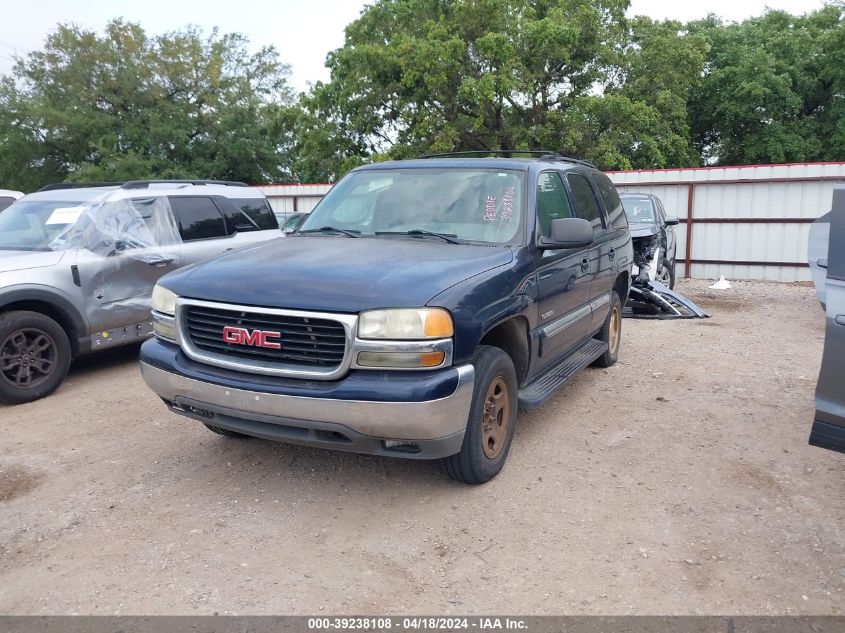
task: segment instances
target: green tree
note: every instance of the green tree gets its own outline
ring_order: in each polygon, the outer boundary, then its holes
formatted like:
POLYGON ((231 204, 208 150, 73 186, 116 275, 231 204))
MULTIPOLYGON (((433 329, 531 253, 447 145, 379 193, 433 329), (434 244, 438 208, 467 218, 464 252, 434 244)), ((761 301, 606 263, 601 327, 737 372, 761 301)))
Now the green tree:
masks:
POLYGON ((606 69, 623 37, 628 0, 379 0, 347 27, 345 45, 328 56, 332 82, 316 86, 308 107, 314 121, 323 123, 303 132, 335 147, 351 149, 352 153, 335 157, 322 171, 337 174, 351 157, 355 160, 403 157, 457 149, 474 150, 565 148, 556 126, 573 102, 606 78, 606 69))
POLYGON ((780 11, 772 11, 737 24, 725 24, 713 17, 691 24, 690 30, 705 37, 709 44, 705 75, 700 88, 691 96, 690 107, 694 143, 706 161, 725 164, 773 163, 839 159, 845 158, 842 132, 833 143, 845 123, 842 106, 842 60, 845 56, 843 12, 841 6, 829 5, 822 9, 799 17, 780 11))
POLYGON ((29 191, 48 182, 66 180, 118 180, 132 178, 225 178, 257 183, 290 181, 292 92, 288 85, 288 70, 271 47, 250 55, 245 37, 235 34, 205 36, 194 28, 150 38, 140 26, 118 20, 110 23, 102 36, 72 25, 61 26, 47 38, 44 49, 17 61, 12 76, 0 81, 0 183, 29 191))

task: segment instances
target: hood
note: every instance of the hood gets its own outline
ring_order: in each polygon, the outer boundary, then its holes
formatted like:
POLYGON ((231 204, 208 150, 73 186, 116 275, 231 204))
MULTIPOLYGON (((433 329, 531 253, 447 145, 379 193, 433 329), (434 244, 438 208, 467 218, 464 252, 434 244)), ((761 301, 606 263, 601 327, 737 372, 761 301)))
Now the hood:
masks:
POLYGON ((440 292, 468 278, 512 261, 512 250, 506 246, 493 247, 449 244, 430 239, 378 238, 351 238, 340 236, 296 236, 281 240, 274 240, 172 273, 163 278, 162 284, 180 296, 246 305, 320 311, 353 312, 374 308, 423 306, 440 292))
POLYGON ((654 223, 635 223, 629 225, 631 237, 635 239, 653 236, 659 234, 659 226, 654 223))
POLYGON ((63 257, 65 253, 64 251, 36 251, 14 250, 6 250, 0 249, 0 272, 7 272, 37 268, 53 266, 59 263, 63 257))

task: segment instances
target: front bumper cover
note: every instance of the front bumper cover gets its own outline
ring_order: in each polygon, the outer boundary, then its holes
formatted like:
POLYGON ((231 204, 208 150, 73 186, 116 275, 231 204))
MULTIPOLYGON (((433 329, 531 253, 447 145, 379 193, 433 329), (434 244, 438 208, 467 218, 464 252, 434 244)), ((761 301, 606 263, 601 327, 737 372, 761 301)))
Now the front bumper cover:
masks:
POLYGON ((432 400, 410 401, 351 400, 255 391, 193 379, 141 361, 141 373, 147 385, 165 401, 173 412, 218 427, 266 439, 362 453, 421 459, 435 459, 457 453, 462 443, 471 403, 475 372, 471 364, 441 370, 457 373, 457 385, 452 393, 432 400), (395 441, 413 442, 390 446, 395 441))

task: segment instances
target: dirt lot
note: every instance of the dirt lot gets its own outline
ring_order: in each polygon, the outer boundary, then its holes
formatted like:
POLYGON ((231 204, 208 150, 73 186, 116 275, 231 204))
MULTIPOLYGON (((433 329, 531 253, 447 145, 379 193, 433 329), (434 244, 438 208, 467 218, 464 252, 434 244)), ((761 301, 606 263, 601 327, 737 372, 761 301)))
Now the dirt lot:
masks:
POLYGON ((321 451, 254 440, 226 440, 169 413, 142 384, 132 349, 80 362, 56 396, 29 405, 0 409, 0 612, 19 614, 391 613, 654 614, 845 614, 845 456, 807 446, 815 384, 823 342, 823 314, 809 285, 741 284, 720 293, 697 281, 680 287, 714 313, 712 320, 663 322, 625 321, 621 362, 608 370, 588 370, 538 411, 522 413, 508 464, 497 480, 478 488, 451 483, 434 465, 321 451))

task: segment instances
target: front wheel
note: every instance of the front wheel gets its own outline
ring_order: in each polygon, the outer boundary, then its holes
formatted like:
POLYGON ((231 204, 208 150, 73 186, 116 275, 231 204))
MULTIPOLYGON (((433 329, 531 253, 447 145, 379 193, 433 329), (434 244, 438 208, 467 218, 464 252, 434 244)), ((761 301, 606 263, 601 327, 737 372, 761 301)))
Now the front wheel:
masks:
POLYGON ((610 310, 601 329, 595 338, 607 344, 607 348, 602 356, 595 360, 592 365, 599 367, 609 367, 617 362, 621 340, 622 316, 622 303, 620 298, 615 290, 611 292, 611 303, 610 310))
POLYGON ((474 364, 476 372, 473 395, 467 426, 460 452, 444 459, 447 474, 453 479, 468 484, 482 484, 496 476, 504 466, 515 430, 518 405, 518 386, 513 362, 505 352, 498 348, 481 345, 474 364))
POLYGON ((48 316, 33 311, 11 311, 0 315, 0 401, 10 404, 22 404, 43 398, 54 392, 65 378, 71 362, 71 348, 67 335, 59 324, 48 316))
POLYGON ((656 276, 656 280, 663 284, 665 286, 671 289, 674 288, 675 280, 674 263, 664 258, 656 276))

